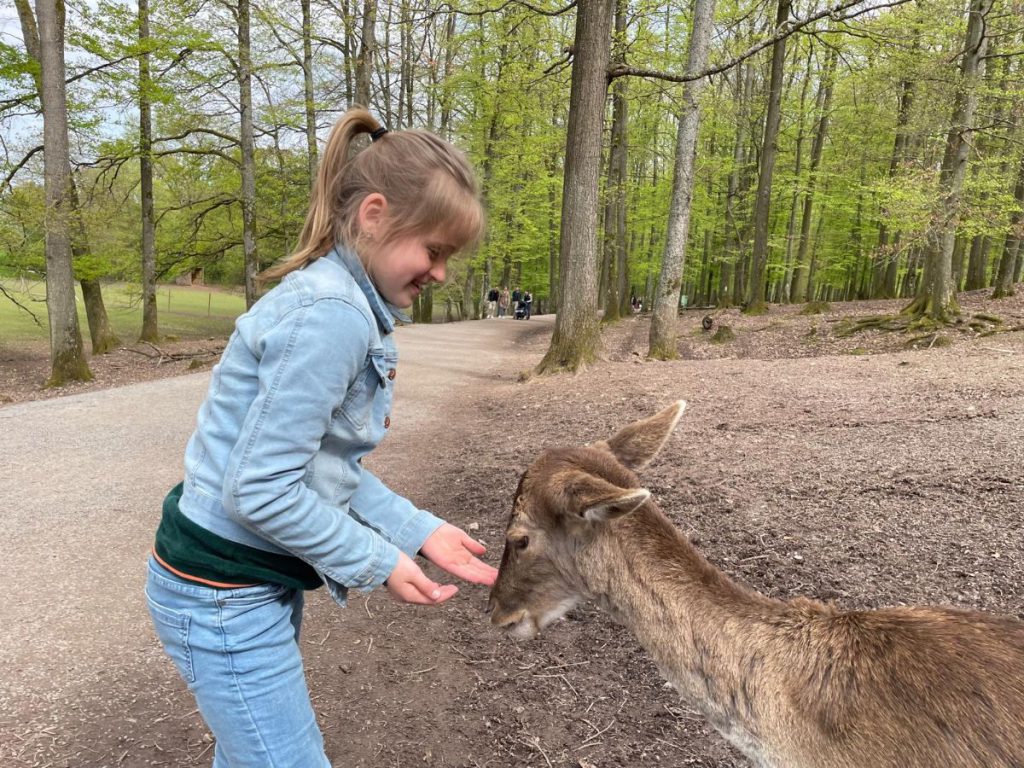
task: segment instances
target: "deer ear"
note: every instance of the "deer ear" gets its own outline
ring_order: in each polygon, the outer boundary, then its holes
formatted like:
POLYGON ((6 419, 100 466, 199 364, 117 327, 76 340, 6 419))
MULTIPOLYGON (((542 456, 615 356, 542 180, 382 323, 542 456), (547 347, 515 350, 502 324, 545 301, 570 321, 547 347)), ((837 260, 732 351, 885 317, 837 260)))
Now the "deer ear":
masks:
POLYGON ((571 507, 580 517, 590 521, 606 521, 633 512, 650 498, 650 492, 643 488, 624 489, 597 476, 583 472, 577 472, 566 483, 565 487, 571 507))
POLYGON ((679 400, 653 416, 636 422, 623 429, 604 443, 610 451, 625 467, 636 470, 644 467, 658 454, 683 413, 686 405, 685 401, 679 400))

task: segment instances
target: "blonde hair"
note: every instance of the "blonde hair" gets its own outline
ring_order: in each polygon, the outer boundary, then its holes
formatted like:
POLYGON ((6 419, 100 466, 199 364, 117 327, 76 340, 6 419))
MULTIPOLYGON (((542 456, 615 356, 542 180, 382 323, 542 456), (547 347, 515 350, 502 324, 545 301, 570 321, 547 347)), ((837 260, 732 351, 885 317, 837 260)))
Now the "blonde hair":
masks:
POLYGON ((370 193, 382 194, 388 203, 385 225, 378 242, 384 244, 413 235, 438 234, 457 251, 472 247, 483 234, 484 219, 476 178, 468 161, 461 151, 428 131, 406 130, 383 133, 367 147, 350 157, 351 141, 359 134, 371 134, 381 129, 380 123, 363 107, 351 107, 334 125, 321 158, 308 212, 296 250, 282 262, 262 272, 257 279, 263 284, 306 266, 325 254, 339 241, 355 250, 359 239, 357 214, 361 203, 370 193))

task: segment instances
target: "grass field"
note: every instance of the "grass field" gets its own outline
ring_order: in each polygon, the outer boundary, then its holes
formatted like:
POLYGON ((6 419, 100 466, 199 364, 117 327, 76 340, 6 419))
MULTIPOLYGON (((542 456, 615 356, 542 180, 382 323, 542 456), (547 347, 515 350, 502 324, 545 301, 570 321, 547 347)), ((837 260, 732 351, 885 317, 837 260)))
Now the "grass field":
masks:
MULTIPOLYGON (((244 296, 217 288, 162 285, 157 290, 159 331, 162 336, 184 338, 227 337, 232 330, 235 318, 245 310, 244 296)), ((48 324, 45 300, 45 283, 40 281, 2 280, 0 284, 6 292, 38 318, 38 325, 26 311, 16 305, 4 295, 0 295, 0 342, 19 342, 48 341, 48 324)), ((103 285, 104 301, 112 327, 125 343, 136 340, 140 331, 142 318, 140 286, 116 283, 103 285)), ((83 338, 88 340, 88 329, 80 287, 76 284, 77 305, 83 338)))

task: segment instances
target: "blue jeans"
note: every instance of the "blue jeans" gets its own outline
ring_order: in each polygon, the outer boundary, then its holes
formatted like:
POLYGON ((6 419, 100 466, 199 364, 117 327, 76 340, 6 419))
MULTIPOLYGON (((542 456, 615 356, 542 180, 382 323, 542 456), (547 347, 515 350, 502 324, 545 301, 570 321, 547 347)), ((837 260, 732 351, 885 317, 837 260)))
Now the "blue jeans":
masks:
POLYGON ((213 768, 330 768, 306 685, 298 641, 304 593, 281 585, 265 584, 241 588, 219 589, 179 579, 150 557, 146 590, 147 604, 161 643, 196 699, 200 712, 216 739, 213 768))

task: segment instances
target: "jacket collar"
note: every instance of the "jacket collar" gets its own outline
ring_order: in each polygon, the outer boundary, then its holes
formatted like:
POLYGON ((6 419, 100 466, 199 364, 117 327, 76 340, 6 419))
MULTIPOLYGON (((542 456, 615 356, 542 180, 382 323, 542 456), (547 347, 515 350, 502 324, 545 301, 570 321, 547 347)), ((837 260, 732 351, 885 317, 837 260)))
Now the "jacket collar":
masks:
POLYGON ((394 329, 394 317, 405 324, 411 322, 411 318, 398 308, 384 300, 377 290, 367 273, 364 266, 356 253, 345 245, 338 243, 332 250, 328 252, 327 256, 345 268, 352 276, 364 294, 377 320, 383 334, 390 334, 394 329))

